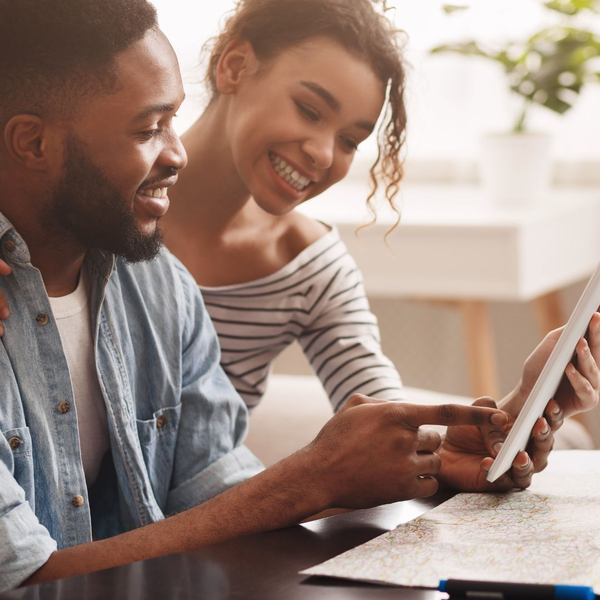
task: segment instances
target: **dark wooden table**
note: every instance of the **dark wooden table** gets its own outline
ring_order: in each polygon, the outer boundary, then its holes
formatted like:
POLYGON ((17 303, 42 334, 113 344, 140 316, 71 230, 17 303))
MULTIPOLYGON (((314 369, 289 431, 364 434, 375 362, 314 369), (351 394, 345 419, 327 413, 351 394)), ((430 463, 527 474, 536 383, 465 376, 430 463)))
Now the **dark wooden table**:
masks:
POLYGON ((432 591, 379 586, 325 578, 308 577, 297 574, 300 570, 313 566, 367 541, 419 515, 447 499, 449 494, 440 493, 431 499, 410 501, 372 509, 353 512, 315 521, 288 529, 254 535, 190 552, 137 563, 96 573, 0 594, 0 600, 94 600, 98 599, 159 600, 315 600, 368 599, 435 600, 444 596, 432 591))

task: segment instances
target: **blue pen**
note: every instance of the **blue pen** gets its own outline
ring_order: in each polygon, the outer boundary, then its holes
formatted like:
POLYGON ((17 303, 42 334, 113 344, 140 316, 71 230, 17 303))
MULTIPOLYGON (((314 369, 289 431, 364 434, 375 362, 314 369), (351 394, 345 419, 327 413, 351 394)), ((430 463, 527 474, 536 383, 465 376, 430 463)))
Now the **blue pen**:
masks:
POLYGON ((452 597, 472 599, 489 600, 594 600, 596 597, 592 588, 583 586, 559 585, 529 584, 516 583, 488 582, 449 579, 440 581, 439 591, 447 593, 452 597))

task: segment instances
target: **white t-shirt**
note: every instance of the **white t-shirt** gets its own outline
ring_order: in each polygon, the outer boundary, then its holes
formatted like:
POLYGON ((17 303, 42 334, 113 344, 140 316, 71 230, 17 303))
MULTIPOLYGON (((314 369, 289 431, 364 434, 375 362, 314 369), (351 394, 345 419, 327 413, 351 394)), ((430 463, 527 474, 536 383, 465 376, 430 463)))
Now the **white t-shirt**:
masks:
POLYGON ((74 292, 66 296, 55 298, 48 298, 57 324, 69 369, 76 407, 82 461, 88 487, 93 484, 97 476, 102 459, 109 447, 109 441, 106 409, 99 384, 95 365, 90 311, 88 302, 89 294, 89 282, 84 269, 82 269, 77 288, 74 292))

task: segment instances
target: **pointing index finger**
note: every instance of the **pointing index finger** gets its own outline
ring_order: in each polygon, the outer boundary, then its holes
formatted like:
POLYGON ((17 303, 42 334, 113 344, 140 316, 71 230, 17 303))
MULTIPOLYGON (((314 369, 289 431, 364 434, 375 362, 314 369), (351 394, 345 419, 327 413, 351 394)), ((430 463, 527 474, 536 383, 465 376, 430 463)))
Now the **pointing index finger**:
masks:
POLYGON ((405 405, 402 420, 405 424, 416 429, 422 425, 471 425, 480 426, 492 424, 497 425, 505 425, 508 421, 508 416, 500 410, 478 406, 465 406, 456 404, 430 405, 405 405))

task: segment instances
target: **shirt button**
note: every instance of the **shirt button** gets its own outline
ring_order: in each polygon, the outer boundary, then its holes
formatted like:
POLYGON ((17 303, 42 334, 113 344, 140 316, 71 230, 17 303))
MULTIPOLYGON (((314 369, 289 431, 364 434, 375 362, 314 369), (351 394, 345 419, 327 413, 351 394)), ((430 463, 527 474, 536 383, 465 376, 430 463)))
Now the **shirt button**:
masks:
POLYGON ((157 428, 161 429, 165 425, 167 420, 166 416, 162 415, 158 417, 156 422, 157 428))
POLYGON ((49 322, 49 318, 47 314, 41 313, 36 316, 36 321, 39 325, 43 326, 47 324, 49 322))
POLYGON ((68 413, 71 407, 71 406, 69 402, 61 401, 63 402, 59 402, 57 407, 59 412, 62 414, 64 414, 68 413))
POLYGON ((16 437, 11 437, 8 441, 9 445, 12 450, 16 450, 23 442, 20 438, 16 437))
POLYGON ((84 498, 80 495, 74 495, 72 499, 72 505, 77 508, 83 506, 85 501, 84 502, 84 498))
POLYGON ((5 250, 9 252, 13 252, 15 250, 16 246, 13 240, 7 240, 3 242, 3 246, 5 250))

